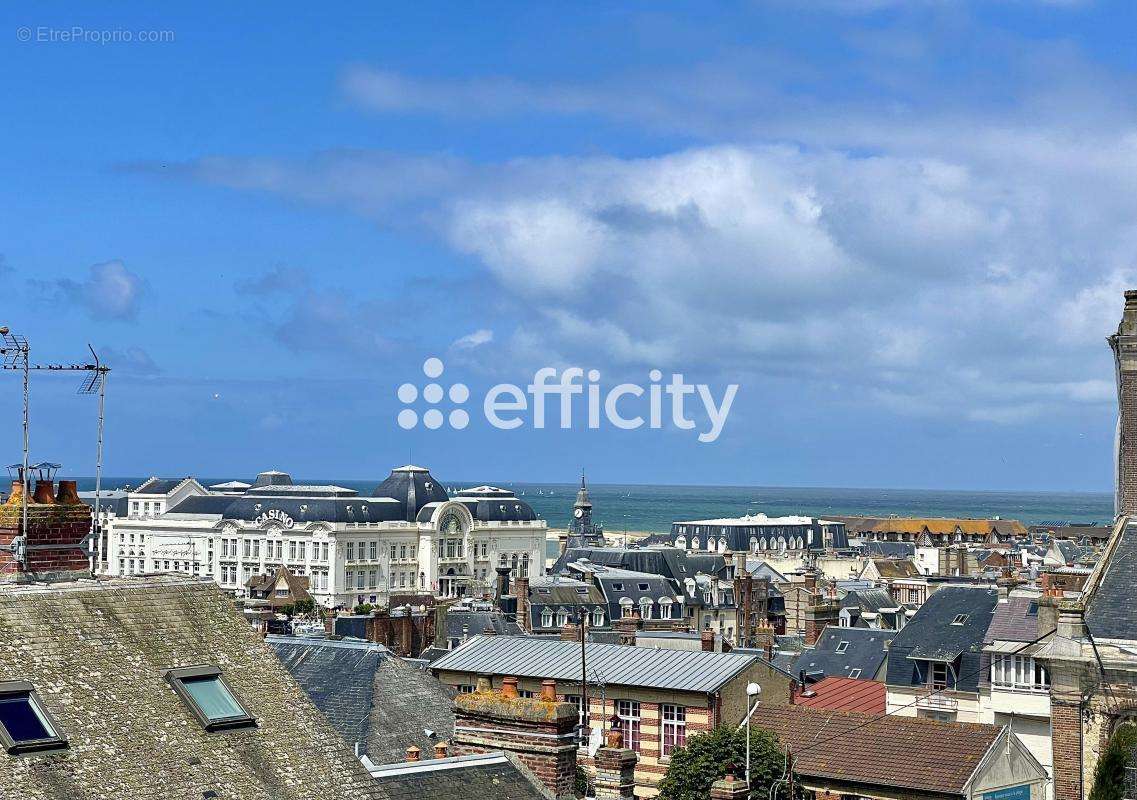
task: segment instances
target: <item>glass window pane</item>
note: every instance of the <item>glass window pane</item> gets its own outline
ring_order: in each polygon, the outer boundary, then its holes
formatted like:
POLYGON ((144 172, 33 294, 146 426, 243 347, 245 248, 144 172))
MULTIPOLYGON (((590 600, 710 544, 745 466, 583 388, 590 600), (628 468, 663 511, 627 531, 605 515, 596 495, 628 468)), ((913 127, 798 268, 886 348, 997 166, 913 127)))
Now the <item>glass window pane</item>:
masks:
POLYGON ((55 737, 55 733, 45 718, 37 711, 29 695, 0 697, 0 721, 14 742, 23 742, 55 737))
POLYGON ((188 678, 183 680, 183 685, 204 716, 213 721, 234 717, 243 716, 245 713, 216 675, 199 678, 188 678))

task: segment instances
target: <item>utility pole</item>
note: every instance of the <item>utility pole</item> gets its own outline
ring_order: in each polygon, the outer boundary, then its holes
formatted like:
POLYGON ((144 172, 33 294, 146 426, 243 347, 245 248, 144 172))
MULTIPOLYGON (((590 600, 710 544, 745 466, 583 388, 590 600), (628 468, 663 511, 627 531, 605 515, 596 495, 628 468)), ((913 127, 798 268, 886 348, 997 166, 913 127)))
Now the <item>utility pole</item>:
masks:
POLYGON ((589 726, 590 714, 588 695, 586 649, 588 616, 583 606, 578 606, 580 613, 581 670, 581 694, 582 712, 580 723, 582 737, 589 726))

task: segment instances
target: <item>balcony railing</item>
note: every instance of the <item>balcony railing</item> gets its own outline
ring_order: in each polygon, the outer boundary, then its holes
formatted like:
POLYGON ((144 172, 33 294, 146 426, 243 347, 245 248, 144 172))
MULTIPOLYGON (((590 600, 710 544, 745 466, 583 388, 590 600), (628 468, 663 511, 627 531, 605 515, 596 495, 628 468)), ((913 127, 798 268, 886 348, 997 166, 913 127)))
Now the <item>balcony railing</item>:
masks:
POLYGON ((939 711, 952 712, 957 711, 958 707, 958 701, 954 698, 945 695, 939 690, 930 690, 918 697, 916 701, 917 708, 939 711))

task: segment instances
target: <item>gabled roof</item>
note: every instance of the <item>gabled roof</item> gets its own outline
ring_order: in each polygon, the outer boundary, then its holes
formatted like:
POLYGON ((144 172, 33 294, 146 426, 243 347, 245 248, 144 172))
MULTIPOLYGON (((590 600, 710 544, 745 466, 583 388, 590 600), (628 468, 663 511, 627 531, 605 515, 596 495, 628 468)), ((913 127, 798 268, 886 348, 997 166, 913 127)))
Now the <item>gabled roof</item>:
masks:
POLYGON ((910 559, 872 559, 874 566, 882 578, 892 579, 920 578, 921 574, 915 563, 910 559))
POLYGON ((191 480, 193 478, 165 479, 151 477, 131 493, 138 494, 142 494, 165 495, 171 492, 187 480, 191 480))
POLYGON ((998 599, 996 588, 983 586, 947 585, 933 592, 903 629, 893 637, 890 652, 908 648, 908 658, 942 661, 953 661, 960 653, 979 650, 992 619, 998 599))
POLYGON ((904 789, 921 796, 939 794, 962 795, 971 777, 1001 735, 1002 728, 992 725, 941 722, 931 719, 901 716, 877 716, 796 706, 763 706, 755 711, 751 723, 776 734, 780 745, 790 747, 794 753, 795 771, 806 780, 813 777, 861 785, 904 789))
POLYGON ((69 749, 10 759, 0 775, 0 797, 46 800, 101 800, 110 796, 149 800, 166 797, 193 798, 230 796, 237 786, 242 796, 294 800, 331 796, 387 800, 351 751, 259 637, 234 610, 232 599, 210 581, 168 576, 0 586, 0 627, 4 632, 4 646, 0 648, 0 675, 30 681, 70 742, 69 749), (257 721, 257 726, 209 733, 166 680, 166 669, 202 665, 217 666, 232 692, 257 721))
POLYGON ((1086 621, 1090 634, 1097 638, 1133 641, 1137 639, 1137 603, 1134 599, 1133 582, 1134 567, 1137 563, 1137 524, 1126 518, 1109 543, 1105 556, 1100 560, 1094 573, 1087 583, 1086 610, 1086 621))
POLYGON ((265 640, 290 672, 349 745, 360 744, 360 752, 377 765, 404 761, 406 749, 413 744, 428 754, 435 741, 449 740, 453 730, 452 698, 449 690, 430 674, 395 656, 380 645, 358 640, 324 640, 269 635, 265 640))
POLYGON ((887 691, 884 683, 872 680, 853 679, 835 676, 826 678, 809 686, 809 695, 800 695, 793 700, 795 705, 804 707, 837 711, 858 712, 876 715, 884 714, 887 706, 887 691))
MULTIPOLYGON (((698 651, 660 650, 642 647, 590 643, 585 646, 588 666, 608 684, 699 692, 714 692, 756 661, 754 656, 698 651)), ((503 675, 580 682, 581 651, 578 643, 527 637, 477 636, 432 664, 431 670, 503 675)))
POLYGON ((875 678, 886 657, 885 642, 895 636, 895 632, 868 628, 847 628, 830 625, 825 628, 813 648, 803 650, 795 662, 792 671, 796 676, 803 670, 807 677, 811 674, 869 679, 875 678))

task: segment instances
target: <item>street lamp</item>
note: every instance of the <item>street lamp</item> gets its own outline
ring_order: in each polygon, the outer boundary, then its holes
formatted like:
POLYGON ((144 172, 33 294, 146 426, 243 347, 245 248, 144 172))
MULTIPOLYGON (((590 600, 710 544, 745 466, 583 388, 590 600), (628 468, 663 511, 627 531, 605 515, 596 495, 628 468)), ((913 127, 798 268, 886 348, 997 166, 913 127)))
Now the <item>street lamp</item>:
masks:
POLYGON ((751 776, 750 770, 751 752, 750 720, 752 715, 758 704, 758 697, 761 692, 761 688, 759 684, 751 682, 747 685, 746 690, 748 701, 748 712, 745 719, 746 729, 746 780, 749 791, 751 776))

